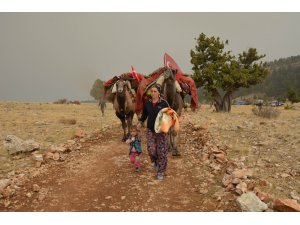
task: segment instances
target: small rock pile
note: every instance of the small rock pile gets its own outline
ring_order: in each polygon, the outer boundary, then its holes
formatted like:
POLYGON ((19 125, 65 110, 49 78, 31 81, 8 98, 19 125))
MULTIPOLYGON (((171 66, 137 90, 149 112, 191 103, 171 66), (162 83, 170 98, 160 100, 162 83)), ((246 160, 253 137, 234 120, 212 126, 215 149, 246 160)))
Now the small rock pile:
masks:
POLYGON ((225 190, 233 192, 237 197, 236 201, 242 211, 251 211, 255 212, 266 211, 300 211, 300 204, 297 203, 300 199, 297 192, 292 192, 293 199, 277 199, 259 189, 260 186, 266 186, 268 183, 264 180, 260 180, 254 176, 253 170, 248 168, 241 162, 235 162, 228 160, 226 151, 228 150, 228 146, 224 146, 214 143, 211 135, 208 131, 208 125, 198 125, 188 121, 185 131, 188 138, 184 140, 192 146, 195 157, 199 157, 204 163, 212 169, 211 173, 215 173, 225 171, 225 174, 222 179, 222 183, 225 190))
MULTIPOLYGON (((69 140, 65 143, 57 145, 51 145, 42 153, 39 152, 40 144, 32 141, 25 141, 13 135, 9 135, 5 138, 4 143, 5 146, 9 152, 9 153, 14 155, 23 152, 29 152, 34 151, 31 155, 32 159, 35 164, 35 167, 31 167, 26 169, 21 172, 17 172, 13 171, 7 174, 6 179, 0 179, 0 206, 4 206, 6 208, 12 207, 12 204, 17 204, 17 202, 11 202, 11 198, 15 195, 20 191, 24 192, 23 187, 25 182, 29 180, 34 177, 39 176, 46 170, 46 167, 41 167, 42 164, 51 164, 52 162, 61 161, 59 162, 65 161, 69 153, 83 149, 88 149, 89 144, 98 142, 104 138, 104 134, 99 130, 94 131, 90 134, 88 134, 82 130, 80 130, 75 132, 73 139, 69 140), (83 146, 84 143, 87 146, 83 146)), ((41 201, 46 197, 47 193, 47 189, 41 188, 36 184, 32 186, 32 190, 25 190, 26 194, 25 194, 29 199, 34 193, 38 193, 38 200, 41 201)), ((28 155, 24 155, 23 157, 28 157, 28 155)))

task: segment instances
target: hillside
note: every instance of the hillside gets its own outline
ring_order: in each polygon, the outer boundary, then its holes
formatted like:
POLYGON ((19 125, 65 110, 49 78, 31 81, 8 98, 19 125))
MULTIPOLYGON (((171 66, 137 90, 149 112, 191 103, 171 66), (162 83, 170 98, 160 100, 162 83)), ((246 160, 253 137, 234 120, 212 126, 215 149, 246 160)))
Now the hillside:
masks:
POLYGON ((270 73, 266 79, 263 83, 253 86, 249 88, 242 88, 237 92, 234 95, 235 98, 241 96, 254 95, 261 96, 259 97, 265 96, 266 98, 285 99, 285 96, 289 88, 294 87, 300 94, 300 56, 291 56, 293 57, 284 58, 267 63, 269 64, 270 73))

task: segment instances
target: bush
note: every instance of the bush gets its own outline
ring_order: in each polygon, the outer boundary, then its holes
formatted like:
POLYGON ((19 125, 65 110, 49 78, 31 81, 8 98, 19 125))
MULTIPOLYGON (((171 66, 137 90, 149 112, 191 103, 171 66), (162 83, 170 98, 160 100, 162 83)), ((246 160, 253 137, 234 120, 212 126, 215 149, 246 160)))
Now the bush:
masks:
POLYGON ((294 105, 290 104, 287 103, 284 107, 285 110, 291 110, 295 109, 294 105))
POLYGON ((80 101, 76 100, 74 101, 69 101, 68 104, 75 104, 80 105, 82 103, 80 101))
POLYGON ((252 108, 252 112, 256 115, 260 117, 267 118, 275 118, 279 116, 280 115, 280 111, 277 108, 269 106, 260 106, 252 108))
POLYGON ((76 119, 70 119, 62 118, 58 121, 63 124, 68 124, 72 125, 76 124, 77 120, 76 122, 76 119))
POLYGON ((55 100, 54 104, 66 104, 67 103, 67 99, 60 99, 56 101, 55 100))

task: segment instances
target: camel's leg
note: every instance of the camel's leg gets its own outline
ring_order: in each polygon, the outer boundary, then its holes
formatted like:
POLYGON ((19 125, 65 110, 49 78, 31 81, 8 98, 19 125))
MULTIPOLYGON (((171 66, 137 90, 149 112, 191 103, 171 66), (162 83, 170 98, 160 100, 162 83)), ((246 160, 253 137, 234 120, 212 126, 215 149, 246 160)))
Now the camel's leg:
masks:
POLYGON ((123 133, 123 137, 122 141, 126 141, 126 128, 125 115, 120 113, 116 112, 116 116, 120 119, 122 123, 123 133))
POLYGON ((134 113, 132 110, 131 112, 129 112, 126 116, 127 127, 128 129, 127 137, 130 137, 132 124, 134 113))
POLYGON ((179 156, 181 155, 179 149, 177 145, 177 132, 175 131, 173 125, 170 129, 170 137, 172 149, 172 155, 175 156, 179 156))

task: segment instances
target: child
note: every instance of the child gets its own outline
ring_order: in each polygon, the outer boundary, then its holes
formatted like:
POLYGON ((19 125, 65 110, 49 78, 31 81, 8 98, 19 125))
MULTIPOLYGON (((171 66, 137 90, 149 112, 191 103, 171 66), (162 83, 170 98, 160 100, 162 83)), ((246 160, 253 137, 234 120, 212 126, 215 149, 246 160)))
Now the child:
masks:
POLYGON ((136 126, 132 126, 131 129, 131 136, 127 139, 126 143, 131 145, 130 146, 129 151, 129 155, 131 163, 135 166, 135 172, 139 172, 140 170, 140 165, 142 149, 141 143, 140 132, 137 128, 136 126))

